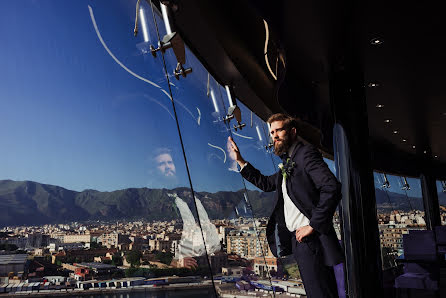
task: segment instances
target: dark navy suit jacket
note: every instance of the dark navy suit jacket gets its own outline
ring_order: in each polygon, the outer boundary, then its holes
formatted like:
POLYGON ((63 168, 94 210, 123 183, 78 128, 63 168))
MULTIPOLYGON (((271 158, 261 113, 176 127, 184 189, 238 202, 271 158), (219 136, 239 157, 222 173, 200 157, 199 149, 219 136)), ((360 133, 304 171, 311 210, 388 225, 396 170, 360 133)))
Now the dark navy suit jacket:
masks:
MULTIPOLYGON (((334 213, 341 198, 341 185, 329 169, 318 150, 313 146, 298 142, 290 158, 296 163, 290 176, 286 181, 287 191, 292 201, 296 206, 310 221, 310 225, 315 231, 313 237, 318 237, 322 247, 323 261, 327 267, 343 262, 343 254, 332 223, 334 213)), ((280 171, 270 176, 264 176, 249 163, 240 171, 243 177, 265 192, 276 191, 274 202, 274 208, 269 220, 266 232, 269 245, 272 252, 276 257, 292 254, 292 238, 294 234, 287 229, 284 216, 284 204, 281 185, 283 177, 280 171)))

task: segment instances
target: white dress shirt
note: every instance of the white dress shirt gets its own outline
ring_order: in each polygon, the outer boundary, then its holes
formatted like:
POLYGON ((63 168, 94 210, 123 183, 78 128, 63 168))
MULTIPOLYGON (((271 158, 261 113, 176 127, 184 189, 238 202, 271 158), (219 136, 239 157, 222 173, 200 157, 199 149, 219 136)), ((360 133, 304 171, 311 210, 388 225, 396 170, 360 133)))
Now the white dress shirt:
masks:
MULTIPOLYGON (((290 232, 292 232, 303 226, 309 225, 309 220, 295 205, 290 198, 287 191, 286 183, 286 179, 283 177, 281 186, 282 190, 284 203, 284 212, 285 222, 287 227, 290 232)), ((292 157, 291 156, 298 142, 295 142, 288 151, 288 156, 292 157)), ((240 171, 249 163, 247 162, 242 166, 240 171)))
MULTIPOLYGON (((284 204, 284 212, 285 222, 287 227, 290 232, 292 232, 303 226, 309 225, 309 220, 295 205, 290 198, 287 191, 286 183, 286 179, 283 177, 281 185, 282 189, 284 204)), ((292 157, 291 156, 297 144, 297 142, 292 145, 288 151, 288 156, 292 157)))

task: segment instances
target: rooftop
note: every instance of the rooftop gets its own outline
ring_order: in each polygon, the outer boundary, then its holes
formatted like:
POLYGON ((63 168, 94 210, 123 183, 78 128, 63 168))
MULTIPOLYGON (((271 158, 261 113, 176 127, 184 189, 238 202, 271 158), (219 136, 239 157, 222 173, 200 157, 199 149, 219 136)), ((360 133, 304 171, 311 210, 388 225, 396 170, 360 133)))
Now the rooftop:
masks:
POLYGON ((7 255, 0 255, 0 265, 15 264, 21 264, 26 262, 27 260, 28 255, 26 254, 9 254, 7 255))

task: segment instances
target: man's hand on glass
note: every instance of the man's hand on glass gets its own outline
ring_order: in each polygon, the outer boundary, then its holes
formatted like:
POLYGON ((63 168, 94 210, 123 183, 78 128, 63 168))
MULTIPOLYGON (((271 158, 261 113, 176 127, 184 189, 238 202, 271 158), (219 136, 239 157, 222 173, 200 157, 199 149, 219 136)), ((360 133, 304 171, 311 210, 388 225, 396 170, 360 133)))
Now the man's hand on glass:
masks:
POLYGON ((186 257, 182 259, 184 269, 185 268, 192 269, 196 269, 198 266, 197 261, 192 257, 186 257))
POLYGON ((230 158, 234 160, 238 163, 241 168, 246 162, 242 157, 238 147, 230 135, 228 138, 227 147, 229 151, 230 155, 230 158))
POLYGON ((311 235, 314 231, 314 229, 309 225, 307 225, 297 229, 295 232, 297 241, 300 243, 304 237, 311 235))

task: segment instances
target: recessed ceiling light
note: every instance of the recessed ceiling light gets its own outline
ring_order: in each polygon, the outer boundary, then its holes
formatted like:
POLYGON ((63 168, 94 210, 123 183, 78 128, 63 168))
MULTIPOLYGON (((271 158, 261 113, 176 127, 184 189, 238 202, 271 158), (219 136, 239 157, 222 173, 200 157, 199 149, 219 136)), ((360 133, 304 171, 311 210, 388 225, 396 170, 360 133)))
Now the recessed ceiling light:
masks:
POLYGON ((438 156, 436 155, 433 157, 438 158, 438 156))
POLYGON ((417 147, 414 145, 411 147, 414 149, 417 147))
POLYGON ((402 139, 403 142, 407 142, 407 139, 402 139))
POLYGON ((394 134, 398 134, 398 130, 394 130, 393 133, 394 134))
POLYGON ((385 119, 384 121, 385 123, 389 123, 393 120, 389 119, 385 119))
POLYGON ((381 86, 380 85, 379 83, 375 82, 370 82, 368 85, 368 87, 372 88, 377 87, 381 86))
POLYGON ((378 104, 377 103, 376 108, 382 108, 385 106, 382 104, 378 104))
POLYGON ((383 43, 384 42, 383 39, 379 38, 374 38, 372 39, 371 39, 370 43, 373 45, 379 45, 383 43))
POLYGON ((425 149, 423 153, 426 154, 427 152, 425 149))

